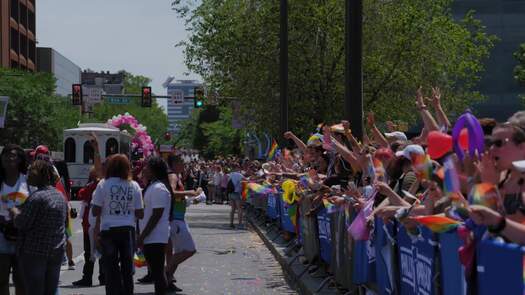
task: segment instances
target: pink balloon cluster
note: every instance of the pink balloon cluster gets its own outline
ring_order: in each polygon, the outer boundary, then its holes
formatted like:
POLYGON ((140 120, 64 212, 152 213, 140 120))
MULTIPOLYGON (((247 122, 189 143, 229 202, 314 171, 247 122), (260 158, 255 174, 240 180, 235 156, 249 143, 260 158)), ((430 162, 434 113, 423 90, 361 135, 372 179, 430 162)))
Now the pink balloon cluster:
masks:
POLYGON ((113 116, 112 118, 107 121, 107 124, 118 128, 122 130, 129 126, 130 128, 134 130, 135 134, 132 134, 133 136, 131 145, 133 150, 137 150, 138 149, 142 150, 144 157, 148 156, 152 153, 154 149, 154 145, 152 140, 147 132, 147 128, 141 124, 139 122, 135 117, 130 114, 126 112, 124 115, 113 116))

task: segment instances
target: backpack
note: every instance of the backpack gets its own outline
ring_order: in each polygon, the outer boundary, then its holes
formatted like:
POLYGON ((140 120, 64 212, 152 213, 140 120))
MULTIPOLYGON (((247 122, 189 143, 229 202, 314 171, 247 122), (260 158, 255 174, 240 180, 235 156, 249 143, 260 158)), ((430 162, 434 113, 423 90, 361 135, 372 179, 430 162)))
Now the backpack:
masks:
POLYGON ((227 188, 227 192, 228 194, 236 192, 235 191, 235 185, 234 185, 232 180, 231 179, 228 181, 227 188))

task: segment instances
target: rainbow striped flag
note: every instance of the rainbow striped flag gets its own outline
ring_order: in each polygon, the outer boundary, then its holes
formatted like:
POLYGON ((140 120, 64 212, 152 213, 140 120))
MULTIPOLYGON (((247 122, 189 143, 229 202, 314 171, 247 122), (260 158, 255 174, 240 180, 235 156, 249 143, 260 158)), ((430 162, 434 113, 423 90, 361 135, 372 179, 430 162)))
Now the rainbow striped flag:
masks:
POLYGON ((242 187, 241 194, 242 200, 245 201, 249 198, 249 183, 245 181, 242 181, 241 184, 241 189, 242 187))
POLYGON ((272 141, 272 144, 267 156, 267 160, 273 160, 275 157, 278 147, 278 145, 274 138, 272 141))
POLYGON ((498 193, 495 185, 491 183, 480 183, 473 186, 469 194, 469 202, 472 204, 485 206, 494 210, 498 210, 498 193))
POLYGON ((325 208, 326 208, 328 214, 334 213, 338 210, 337 209, 336 205, 332 203, 327 199, 323 199, 323 203, 325 208))
POLYGON ((247 185, 249 190, 250 190, 256 193, 257 194, 269 194, 274 192, 274 190, 271 186, 267 185, 262 185, 255 183, 248 183, 247 185))
POLYGON ((437 215, 432 215, 428 216, 417 216, 413 217, 414 220, 423 225, 427 227, 434 232, 439 233, 444 233, 451 230, 456 228, 460 225, 459 221, 449 218, 445 216, 437 215))
POLYGON ((143 255, 142 251, 139 251, 135 253, 133 260, 135 267, 141 268, 142 267, 146 266, 147 264, 144 254, 143 255))
POLYGON ((415 171, 416 175, 419 180, 424 180, 422 179, 430 180, 433 172, 433 169, 432 162, 429 156, 425 154, 421 154, 413 153, 411 155, 411 161, 415 171))

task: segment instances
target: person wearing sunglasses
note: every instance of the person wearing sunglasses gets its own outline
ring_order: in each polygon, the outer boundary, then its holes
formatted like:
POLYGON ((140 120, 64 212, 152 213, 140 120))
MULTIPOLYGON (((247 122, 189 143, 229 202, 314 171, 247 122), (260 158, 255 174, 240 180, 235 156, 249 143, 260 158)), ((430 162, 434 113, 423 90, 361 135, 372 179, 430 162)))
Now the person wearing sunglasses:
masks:
POLYGON ((493 182, 498 185, 499 190, 502 197, 503 210, 509 219, 521 223, 525 221, 525 210, 520 210, 523 206, 522 193, 525 192, 525 175, 513 166, 513 162, 525 160, 525 112, 521 111, 516 113, 508 119, 508 122, 496 126, 493 131, 488 155, 488 159, 484 159, 486 170, 491 169, 490 165, 495 168, 495 177, 493 182))

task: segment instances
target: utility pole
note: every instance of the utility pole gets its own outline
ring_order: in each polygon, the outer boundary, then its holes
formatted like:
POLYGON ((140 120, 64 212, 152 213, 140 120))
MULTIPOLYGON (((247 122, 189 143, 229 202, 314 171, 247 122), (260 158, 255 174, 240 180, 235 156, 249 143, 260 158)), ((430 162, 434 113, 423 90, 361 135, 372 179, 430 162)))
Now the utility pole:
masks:
POLYGON ((362 139, 363 135, 363 85, 362 62, 362 25, 363 5, 362 0, 345 0, 345 54, 346 58, 345 63, 345 117, 349 120, 352 132, 357 139, 362 139))
POLYGON ((281 117, 280 115, 281 123, 281 130, 280 139, 285 132, 289 130, 288 119, 288 0, 280 0, 280 95, 281 117))

